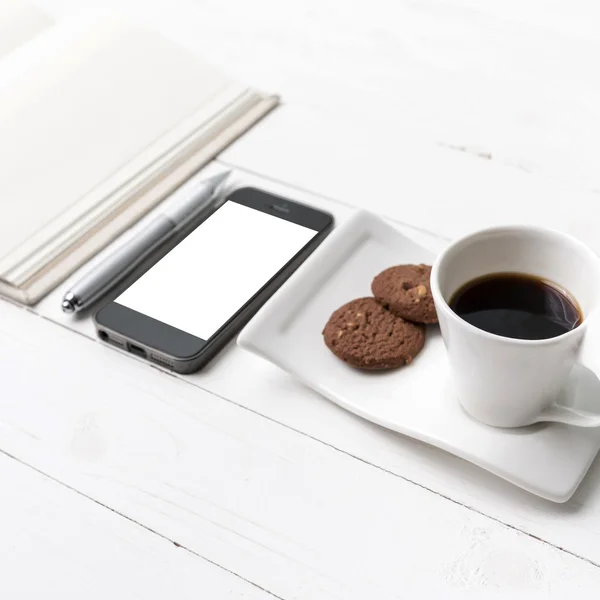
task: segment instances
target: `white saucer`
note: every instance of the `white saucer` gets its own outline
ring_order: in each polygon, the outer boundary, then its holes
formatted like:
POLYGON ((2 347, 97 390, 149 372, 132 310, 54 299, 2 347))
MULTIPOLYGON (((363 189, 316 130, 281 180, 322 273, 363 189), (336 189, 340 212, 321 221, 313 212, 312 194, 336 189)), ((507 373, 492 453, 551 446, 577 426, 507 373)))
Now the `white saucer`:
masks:
MULTIPOLYGON (((340 406, 372 422, 438 447, 474 463, 535 494, 556 502, 568 500, 584 477, 600 446, 600 429, 586 429, 552 423, 511 430, 491 428, 474 421, 460 407, 449 384, 444 346, 437 328, 431 326, 424 350, 409 366, 386 373, 364 373, 351 368, 333 356, 323 343, 321 332, 332 311, 353 298, 370 295, 370 283, 374 276, 386 267, 402 263, 433 263, 433 255, 375 216, 365 212, 359 212, 334 231, 317 251, 264 307, 239 336, 239 345, 271 361, 340 406)), ((583 407, 600 401, 600 382, 590 371, 576 366, 565 388, 565 403, 583 407)))

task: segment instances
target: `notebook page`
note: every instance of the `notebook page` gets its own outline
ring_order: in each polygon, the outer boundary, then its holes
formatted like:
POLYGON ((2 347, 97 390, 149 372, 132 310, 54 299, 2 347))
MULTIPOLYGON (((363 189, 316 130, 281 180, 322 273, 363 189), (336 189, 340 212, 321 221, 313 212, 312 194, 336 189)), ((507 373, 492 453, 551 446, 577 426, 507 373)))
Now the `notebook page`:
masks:
POLYGON ((28 3, 18 0, 0 0, 0 58, 11 51, 33 38, 46 29, 52 26, 54 22, 50 16, 39 8, 28 3))
POLYGON ((247 90, 240 95, 238 86, 228 86, 212 100, 161 138, 157 143, 146 149, 125 167, 106 180, 83 199, 65 211, 56 219, 28 239, 27 244, 23 244, 0 259, 0 270, 2 277, 15 285, 21 285, 47 263, 66 250, 86 232, 98 226, 112 215, 122 210, 123 205, 138 201, 139 195, 162 179, 201 148, 220 136, 222 130, 250 111, 262 98, 255 93, 247 90), (35 249, 28 255, 31 248, 35 249))
POLYGON ((0 221, 0 257, 5 255, 83 198, 86 194, 133 160, 145 149, 226 87, 230 82, 217 71, 205 65, 192 54, 154 32, 111 20, 82 29, 80 24, 67 23, 58 25, 29 44, 29 48, 11 54, 6 62, 21 63, 18 68, 0 63, 0 146, 0 195, 11 203, 11 219, 0 221))

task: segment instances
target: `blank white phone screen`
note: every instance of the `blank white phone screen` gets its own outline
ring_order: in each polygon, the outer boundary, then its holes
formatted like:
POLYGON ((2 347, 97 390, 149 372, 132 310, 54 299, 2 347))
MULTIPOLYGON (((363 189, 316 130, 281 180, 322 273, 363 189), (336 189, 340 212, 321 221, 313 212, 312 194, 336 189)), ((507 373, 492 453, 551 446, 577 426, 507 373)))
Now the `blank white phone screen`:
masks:
POLYGON ((228 201, 115 300, 122 305, 205 340, 209 338, 297 253, 316 235, 317 231, 242 205, 232 201, 228 201))

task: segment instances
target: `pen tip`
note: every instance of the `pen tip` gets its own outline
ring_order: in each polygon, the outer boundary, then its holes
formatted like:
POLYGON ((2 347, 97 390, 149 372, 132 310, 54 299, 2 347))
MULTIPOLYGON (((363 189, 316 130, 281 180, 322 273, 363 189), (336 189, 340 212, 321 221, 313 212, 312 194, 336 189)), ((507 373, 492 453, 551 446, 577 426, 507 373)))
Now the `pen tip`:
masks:
POLYGON ((232 171, 226 171, 213 176, 206 181, 211 184, 215 190, 228 178, 232 171))

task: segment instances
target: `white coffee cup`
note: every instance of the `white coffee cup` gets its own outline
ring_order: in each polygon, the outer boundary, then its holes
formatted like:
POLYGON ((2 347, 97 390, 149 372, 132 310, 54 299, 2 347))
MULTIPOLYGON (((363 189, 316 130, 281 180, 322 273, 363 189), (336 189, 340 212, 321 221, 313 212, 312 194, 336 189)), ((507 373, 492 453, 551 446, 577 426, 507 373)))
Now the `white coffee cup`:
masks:
POLYGON ((580 241, 566 234, 533 226, 510 226, 484 230, 455 241, 439 255, 432 269, 431 286, 442 334, 447 350, 453 381, 458 399, 465 410, 478 421, 497 427, 518 427, 542 421, 555 421, 586 427, 600 427, 600 415, 557 404, 561 390, 574 364, 578 361, 600 375, 600 328, 595 328, 596 313, 600 313, 600 257, 580 241), (554 282, 576 299, 583 313, 583 321, 578 327, 559 336, 540 340, 523 340, 504 337, 481 330, 459 317, 449 306, 450 299, 457 290, 473 279, 490 274, 508 272, 533 275, 554 282))

